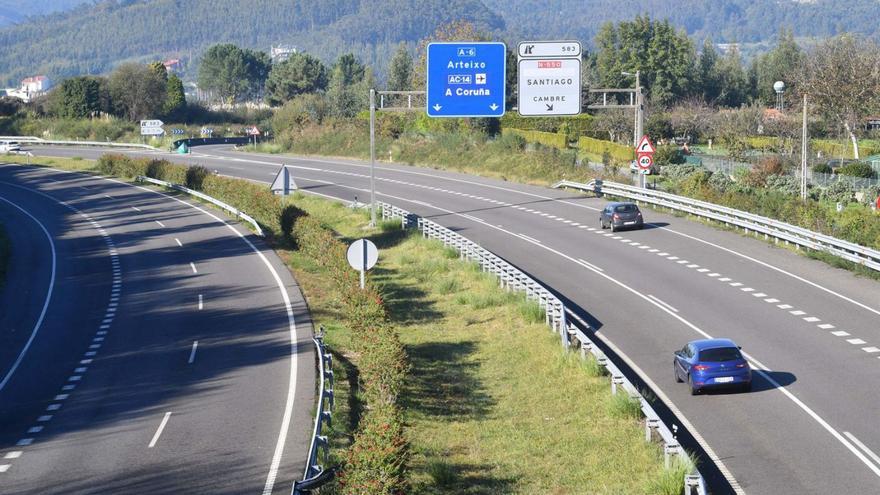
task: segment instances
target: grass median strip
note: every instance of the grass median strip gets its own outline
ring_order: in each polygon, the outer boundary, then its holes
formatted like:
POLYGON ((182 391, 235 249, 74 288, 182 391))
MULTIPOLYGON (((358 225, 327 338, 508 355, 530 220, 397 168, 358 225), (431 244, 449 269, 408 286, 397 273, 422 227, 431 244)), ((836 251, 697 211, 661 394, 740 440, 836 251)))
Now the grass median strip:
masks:
MULTIPOLYGON (((296 196, 294 203, 347 239, 370 237, 380 248, 380 262, 370 275, 383 294, 390 318, 406 348, 411 368, 399 401, 405 410, 406 433, 412 453, 408 478, 414 493, 460 493, 467 494, 512 493, 680 493, 685 465, 664 471, 660 447, 644 442, 638 408, 622 395, 611 397, 607 377, 601 376, 595 363, 560 351, 558 341, 544 325, 542 310, 519 295, 500 290, 496 280, 481 272, 476 265, 459 261, 457 253, 429 240, 401 231, 391 222, 370 231, 365 213, 322 200, 296 196)), ((337 403, 331 437, 334 454, 341 460, 364 407, 358 396, 358 360, 337 299, 320 268, 296 251, 284 251, 282 256, 291 266, 308 299, 314 320, 328 328, 326 341, 335 354, 337 403)))

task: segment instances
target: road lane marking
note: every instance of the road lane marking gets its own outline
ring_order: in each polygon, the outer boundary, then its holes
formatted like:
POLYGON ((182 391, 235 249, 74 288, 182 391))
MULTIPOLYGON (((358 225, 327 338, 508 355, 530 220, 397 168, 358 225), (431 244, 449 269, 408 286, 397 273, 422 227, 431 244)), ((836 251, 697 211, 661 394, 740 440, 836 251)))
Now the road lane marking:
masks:
POLYGON ((676 313, 680 312, 675 308, 667 303, 654 296, 650 294, 647 296, 661 305, 676 313))
POLYGON ((34 440, 33 438, 24 438, 19 440, 16 444, 16 446, 28 446, 32 444, 34 440))
POLYGON ((790 308, 794 307, 788 304, 781 304, 777 306, 780 309, 786 310, 788 309, 792 309, 790 308))
POLYGON ((27 432, 29 434, 35 434, 40 432, 43 430, 43 426, 36 426, 29 428, 27 432))
POLYGON ((160 221, 157 220, 155 221, 159 226, 164 228, 166 226, 160 221))
POLYGON ((0 465, 0 473, 4 473, 4 472, 8 471, 11 466, 10 464, 2 464, 4 465, 0 465))
POLYGON ((39 422, 47 422, 51 420, 53 416, 54 415, 42 415, 36 420, 39 422))
POLYGON ((589 268, 591 268, 600 272, 604 272, 604 270, 599 267, 584 260, 579 258, 577 261, 581 264, 589 268))
POLYGON ((142 210, 135 206, 132 206, 130 207, 136 211, 141 212, 142 210))
MULTIPOLYGON (((49 284, 43 306, 40 314, 27 341, 14 362, 0 383, 0 391, 2 391, 20 365, 31 346, 43 322, 49 306, 55 286, 56 270, 56 249, 51 236, 45 226, 35 217, 19 206, 6 199, 0 197, 0 200, 8 204, 17 209, 33 220, 41 229, 49 242, 51 257, 51 266, 49 284)), ((47 197, 51 197, 44 194, 42 194, 47 197)))
POLYGON ((204 295, 200 294, 198 296, 198 309, 201 310, 203 309, 203 296, 204 295))
POLYGON ((183 247, 182 243, 181 242, 178 238, 176 238, 174 239, 179 247, 183 247))
POLYGON ((793 311, 789 311, 789 313, 795 316, 801 316, 807 313, 801 310, 791 310, 793 311))
POLYGON ((870 347, 863 347, 862 350, 867 353, 875 353, 880 352, 880 348, 879 348, 872 346, 868 346, 870 347))
POLYGON ((12 451, 7 453, 4 457, 4 459, 15 459, 21 457, 22 453, 22 451, 12 451))
POLYGON ((880 464, 880 457, 871 450, 863 443, 856 438, 851 432, 843 431, 844 435, 848 438, 868 455, 872 459, 877 463, 880 464))
POLYGON ((148 448, 153 448, 156 444, 159 438, 167 423, 169 418, 172 413, 170 412, 166 412, 160 424, 151 441, 148 446, 148 448))
POLYGON ((193 273, 196 274, 198 273, 195 264, 192 262, 190 262, 190 265, 193 273))
POLYGON ((194 361, 198 345, 198 340, 197 340, 193 342, 191 352, 188 360, 188 364, 192 364, 194 361))
POLYGON ((854 338, 852 339, 847 339, 847 342, 853 345, 863 345, 867 343, 863 340, 858 338, 854 338))
POLYGON ((825 330, 835 328, 835 326, 831 324, 821 324, 817 326, 819 327, 818 328, 825 330))
POLYGON ((538 240, 528 236, 524 234, 516 234, 520 237, 526 240, 534 243, 541 244, 541 241, 538 240))
POLYGON ((813 323, 816 322, 821 321, 819 318, 810 316, 811 317, 804 317, 803 319, 804 321, 813 323))

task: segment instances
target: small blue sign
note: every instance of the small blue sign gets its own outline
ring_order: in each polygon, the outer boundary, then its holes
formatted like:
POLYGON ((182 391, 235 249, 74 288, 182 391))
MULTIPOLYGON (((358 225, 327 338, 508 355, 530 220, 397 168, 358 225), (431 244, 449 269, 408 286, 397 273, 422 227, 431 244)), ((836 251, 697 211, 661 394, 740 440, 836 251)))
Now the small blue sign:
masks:
POLYGON ((503 117, 506 91, 506 48, 503 42, 439 42, 429 44, 427 48, 427 114, 431 117, 503 117))

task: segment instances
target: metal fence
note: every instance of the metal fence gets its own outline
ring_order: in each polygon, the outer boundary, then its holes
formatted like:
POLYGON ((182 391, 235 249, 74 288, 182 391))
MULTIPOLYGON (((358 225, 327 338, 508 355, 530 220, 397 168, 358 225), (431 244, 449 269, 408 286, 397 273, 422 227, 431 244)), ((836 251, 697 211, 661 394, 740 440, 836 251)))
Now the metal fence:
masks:
MULTIPOLYGON (((546 323, 554 333, 558 334, 564 349, 578 349, 582 357, 586 358, 589 352, 598 363, 606 369, 611 378, 611 394, 626 393, 633 400, 637 400, 645 417, 646 442, 658 437, 663 442, 665 465, 669 466, 671 455, 688 456, 668 426, 662 422, 651 404, 616 365, 606 355, 597 344, 598 338, 587 323, 566 307, 558 297, 538 282, 508 262, 461 235, 434 222, 387 203, 378 202, 383 219, 399 219, 403 228, 418 228, 424 237, 441 241, 445 246, 458 250, 461 259, 476 262, 482 270, 496 276, 502 288, 524 292, 528 300, 534 301, 544 310, 546 323)), ((687 475, 683 481, 685 493, 690 494, 695 490, 701 495, 706 493, 705 481, 698 470, 687 475)))
POLYGON ((734 209, 660 191, 645 189, 618 183, 595 180, 585 184, 569 181, 561 181, 553 186, 557 188, 564 187, 629 199, 691 214, 743 229, 745 233, 763 234, 766 240, 772 238, 783 241, 787 244, 792 243, 798 248, 803 247, 829 253, 880 272, 880 251, 869 248, 777 220, 734 209))
POLYGON ((193 190, 181 185, 168 182, 143 176, 138 176, 135 181, 142 182, 146 182, 162 186, 194 196, 217 206, 225 210, 233 215, 246 221, 252 225, 257 235, 263 238, 264 234, 257 221, 244 212, 230 205, 198 191, 193 190))
POLYGON ((313 433, 310 445, 307 463, 302 479, 293 483, 292 495, 299 495, 309 493, 332 479, 335 473, 335 468, 325 469, 324 465, 329 464, 329 442, 327 437, 321 434, 324 424, 331 425, 332 411, 334 404, 334 377, 332 369, 332 356, 326 349, 323 339, 325 332, 323 325, 318 334, 313 338, 317 351, 319 378, 318 402, 315 417, 313 433), (324 455, 319 456, 319 450, 324 455))
POLYGON ((129 148, 139 148, 154 151, 159 151, 159 149, 149 145, 134 143, 121 143, 94 141, 46 140, 38 137, 30 136, 0 136, 0 140, 17 141, 15 142, 37 145, 93 146, 100 147, 129 148))

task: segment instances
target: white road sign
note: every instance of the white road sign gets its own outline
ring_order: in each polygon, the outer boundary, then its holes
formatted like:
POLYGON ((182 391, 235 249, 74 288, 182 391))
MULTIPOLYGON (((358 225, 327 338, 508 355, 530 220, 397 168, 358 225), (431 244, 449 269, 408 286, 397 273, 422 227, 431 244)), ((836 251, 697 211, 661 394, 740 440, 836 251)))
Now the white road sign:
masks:
POLYGON ((152 120, 141 120, 139 125, 143 128, 158 127, 164 126, 164 122, 160 120, 156 119, 152 120))
POLYGON ((141 135, 163 135, 165 132, 162 127, 141 127, 141 135))
POLYGON ((347 251, 347 260, 352 267, 360 272, 360 286, 363 290, 365 283, 365 272, 375 266, 378 259, 378 250, 374 243, 366 239, 360 239, 353 242, 349 247, 347 251))
POLYGON ((290 194, 298 188, 293 176, 289 169, 286 165, 282 165, 282 166, 275 178, 270 186, 270 189, 274 194, 286 196, 290 194))
POLYGON ((533 59, 523 58, 519 60, 518 83, 518 110, 520 115, 528 116, 578 115, 581 110, 581 62, 579 58, 533 59))
POLYGON ((518 58, 579 58, 581 55, 581 44, 577 41, 525 41, 518 44, 518 58))
POLYGON ((653 164, 653 157, 649 154, 639 154, 637 162, 640 169, 645 170, 650 169, 653 164))

